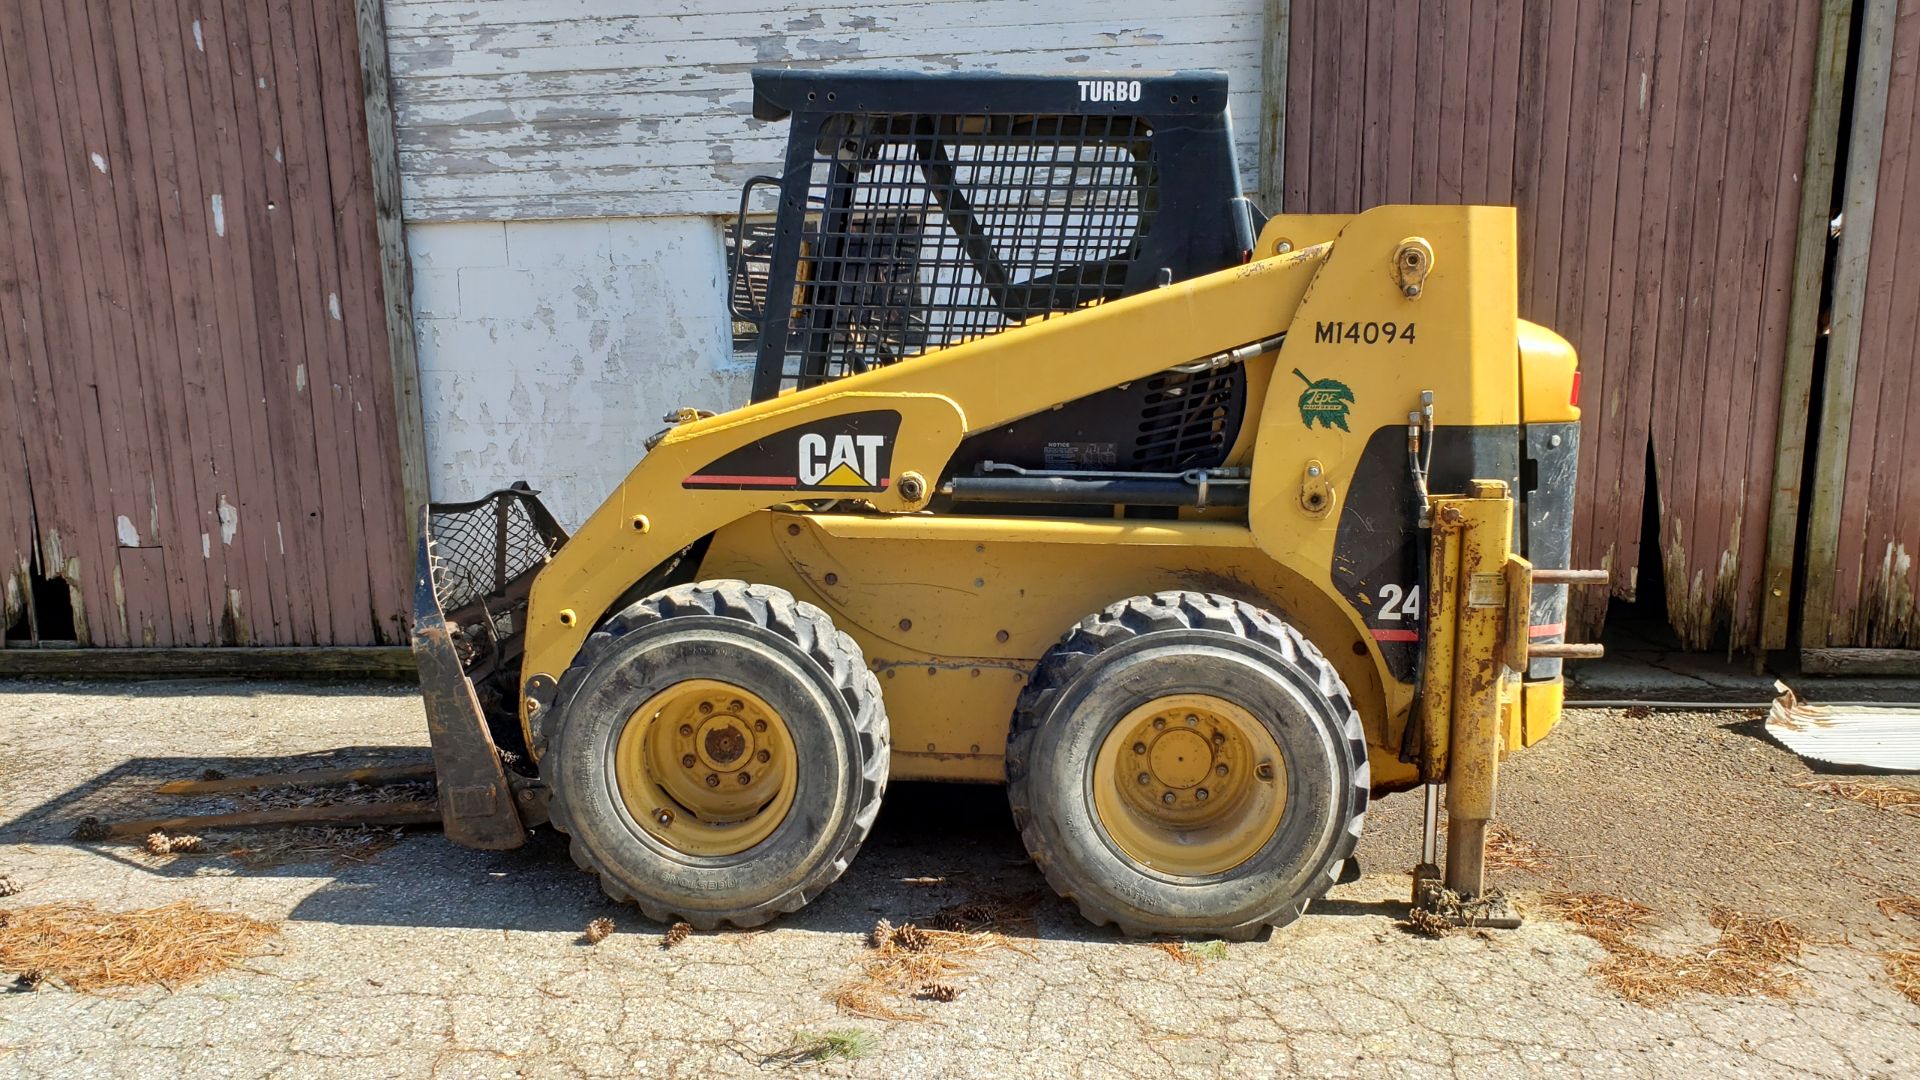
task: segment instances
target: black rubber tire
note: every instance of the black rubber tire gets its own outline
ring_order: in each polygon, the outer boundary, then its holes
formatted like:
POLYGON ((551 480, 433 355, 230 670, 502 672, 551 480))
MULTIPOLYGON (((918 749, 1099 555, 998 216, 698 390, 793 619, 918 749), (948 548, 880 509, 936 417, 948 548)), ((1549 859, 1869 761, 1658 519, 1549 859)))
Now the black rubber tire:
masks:
POLYGON ((1012 812, 1027 849, 1053 889, 1098 925, 1113 924, 1129 936, 1170 935, 1247 939, 1293 920, 1335 883, 1358 842, 1369 797, 1369 771, 1363 727, 1343 682, 1318 650, 1277 616, 1232 598, 1196 592, 1163 592, 1124 600, 1082 621, 1045 655, 1019 701, 1010 734, 1007 764, 1012 812), (1228 699, 1258 717, 1275 739, 1287 766, 1288 791, 1282 819, 1274 837, 1243 864, 1209 877, 1172 877, 1130 859, 1107 835, 1093 807, 1091 780, 1095 752, 1114 725, 1147 700, 1174 693, 1208 693, 1228 699))
POLYGON ((552 791, 550 814, 555 827, 570 835, 573 860, 596 876, 614 901, 636 903, 649 918, 664 922, 679 918, 704 931, 725 923, 748 928, 802 907, 843 874, 877 816, 888 778, 890 735, 878 685, 853 638, 835 628, 826 613, 778 588, 727 579, 674 586, 639 600, 596 628, 559 684, 556 705, 559 721, 541 770, 552 791), (798 771, 793 806, 769 837, 743 852, 723 857, 691 856, 660 842, 635 823, 617 791, 610 755, 628 718, 647 698, 668 685, 694 677, 726 680, 754 692, 779 711, 793 739, 798 771))

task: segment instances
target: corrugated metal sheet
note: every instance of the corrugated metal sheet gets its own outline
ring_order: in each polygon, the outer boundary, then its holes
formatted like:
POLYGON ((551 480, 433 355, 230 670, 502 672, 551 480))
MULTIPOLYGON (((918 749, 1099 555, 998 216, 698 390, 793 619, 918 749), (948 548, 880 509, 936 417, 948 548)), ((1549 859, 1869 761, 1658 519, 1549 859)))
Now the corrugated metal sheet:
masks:
MULTIPOLYGON (((1720 0, 1652 0, 1631 4, 1588 0, 1294 1, 1289 59, 1285 174, 1288 211, 1348 212, 1383 201, 1514 203, 1521 212, 1522 314, 1566 335, 1582 353, 1585 416, 1573 565, 1616 568, 1614 596, 1635 597, 1648 454, 1659 477, 1661 555, 1672 622, 1686 644, 1706 648, 1726 633, 1737 648, 1753 643, 1757 631, 1774 440, 1819 0, 1744 5, 1720 0)), ((1604 617, 1605 598, 1588 589, 1571 614, 1578 635, 1592 636, 1604 617)))
POLYGON ((1920 772, 1920 707, 1832 706, 1802 703, 1785 684, 1775 683, 1779 695, 1770 707, 1766 725, 1768 733, 1795 754, 1823 762, 1869 767, 1882 770, 1920 772))
POLYGON ((179 0, 76 0, 63 4, 0 4, 0 561, 6 584, 5 638, 71 637, 92 645, 361 644, 399 640, 407 588, 394 418, 353 5, 313 1, 184 3, 179 0))

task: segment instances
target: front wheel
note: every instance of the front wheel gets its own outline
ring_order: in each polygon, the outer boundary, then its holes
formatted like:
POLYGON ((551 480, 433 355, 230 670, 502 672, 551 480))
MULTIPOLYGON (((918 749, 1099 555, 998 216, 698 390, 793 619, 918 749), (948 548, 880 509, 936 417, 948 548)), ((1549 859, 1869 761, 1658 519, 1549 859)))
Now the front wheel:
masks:
POLYGON ((597 874, 606 893, 663 922, 678 917, 703 930, 725 922, 748 928, 804 905, 843 873, 875 820, 888 776, 888 728, 878 686, 855 642, 817 608, 776 587, 710 580, 663 590, 614 615, 590 637, 558 688, 559 725, 541 768, 553 791, 550 809, 555 826, 570 835, 575 862, 597 874))
POLYGON ((1051 885, 1095 923, 1113 923, 1129 935, 1176 934, 1244 938, 1291 921, 1333 884, 1359 837, 1370 793, 1363 727, 1339 676, 1315 647, 1274 615, 1228 597, 1190 592, 1166 592, 1124 600, 1084 620, 1045 655, 1017 708, 1008 750, 1009 798, 1025 844, 1051 885))

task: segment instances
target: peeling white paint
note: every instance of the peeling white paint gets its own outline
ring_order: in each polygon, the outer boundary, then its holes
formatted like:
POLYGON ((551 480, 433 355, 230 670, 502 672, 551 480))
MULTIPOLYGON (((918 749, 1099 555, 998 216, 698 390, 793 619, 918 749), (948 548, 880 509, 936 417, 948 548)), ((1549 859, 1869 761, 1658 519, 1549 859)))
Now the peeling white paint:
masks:
POLYGON ((333 292, 329 292, 327 300, 327 306, 330 317, 336 321, 342 321, 342 314, 338 294, 333 292))
POLYGON ((217 236, 225 237, 224 199, 222 193, 213 193, 210 197, 210 206, 214 230, 217 236))
POLYGON ((266 79, 263 77, 257 78, 257 88, 262 90, 266 89, 267 83, 266 79))
POLYGON ((220 524, 219 532, 223 546, 230 546, 237 531, 239 512, 222 494, 218 500, 217 511, 220 524))
POLYGON ((408 227, 409 247, 418 268, 416 318, 433 497, 467 498, 523 478, 535 478, 549 507, 570 527, 582 521, 645 453, 643 440, 659 427, 660 414, 683 405, 720 410, 745 404, 750 367, 735 358, 725 300, 726 270, 720 226, 709 217, 521 223, 448 224, 408 227))
POLYGON ((306 389, 307 381, 306 365, 301 363, 296 366, 296 392, 302 392, 306 389))
POLYGON ((201 535, 203 559, 210 559, 210 534, 203 532, 201 535))
POLYGON ((811 4, 627 4, 582 0, 592 17, 561 23, 540 3, 387 0, 388 48, 398 129, 405 214, 409 221, 519 220, 651 215, 732 214, 746 176, 780 171, 787 126, 753 120, 749 71, 756 64, 829 62, 892 70, 1054 72, 1069 68, 1121 71, 1220 68, 1230 74, 1229 114, 1244 181, 1257 187, 1263 8, 1261 0, 1046 0, 994 0, 951 7, 899 0, 884 4, 832 0, 811 4))
POLYGON ((104 175, 108 173, 108 167, 106 159, 98 152, 94 152, 90 154, 90 159, 93 165, 100 173, 104 175))
POLYGON ((279 554, 284 556, 286 553, 284 542, 284 534, 281 521, 276 521, 275 525, 277 542, 279 554))
POLYGON ((205 44, 203 30, 201 22, 197 19, 192 21, 191 25, 191 29, 197 51, 205 52, 205 44))
POLYGON ((119 515, 116 522, 118 539, 121 546, 126 547, 140 547, 140 537, 132 520, 127 515, 119 515))

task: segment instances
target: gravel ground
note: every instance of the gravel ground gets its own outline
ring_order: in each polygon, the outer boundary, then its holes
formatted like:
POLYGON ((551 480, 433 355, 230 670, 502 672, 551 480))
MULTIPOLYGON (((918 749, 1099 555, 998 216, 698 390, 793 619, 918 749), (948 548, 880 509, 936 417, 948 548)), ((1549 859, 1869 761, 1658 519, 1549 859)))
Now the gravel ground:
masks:
POLYGON ((550 836, 508 855, 460 851, 428 831, 355 858, 249 863, 220 853, 246 838, 215 838, 213 855, 157 859, 128 846, 72 841, 80 815, 144 816, 165 806, 146 791, 157 779, 420 759, 426 741, 417 695, 393 687, 161 682, 142 684, 0 684, 0 871, 23 887, 0 910, 69 898, 128 909, 188 898, 286 923, 278 950, 194 986, 93 996, 46 988, 0 994, 0 1076, 744 1076, 803 1070, 829 1076, 1746 1076, 1920 1076, 1920 1009, 1890 989, 1877 952, 1920 939, 1920 923, 1881 915, 1873 900, 1920 890, 1920 819, 1789 786, 1810 774, 1741 714, 1575 712, 1548 742, 1511 760, 1503 772, 1503 821, 1542 850, 1536 870, 1499 875, 1524 906, 1537 890, 1602 890, 1654 908, 1653 946, 1680 951, 1713 939, 1706 917, 1718 905, 1795 920, 1813 941, 1794 970, 1802 987, 1788 999, 1693 997, 1650 1009, 1620 998, 1590 971, 1606 955, 1599 944, 1539 915, 1518 930, 1422 939, 1397 929, 1416 843, 1417 796, 1400 794, 1375 804, 1361 858, 1366 874, 1291 928, 1194 963, 1081 924, 1029 868, 996 789, 899 785, 851 873, 808 909, 758 933, 699 934, 665 951, 661 927, 605 902, 550 836), (901 923, 969 899, 1030 905, 1033 923, 955 977, 956 1002, 897 1002, 925 1019, 891 1022, 843 1013, 828 997, 856 973, 876 918, 901 923), (857 1060, 804 1065, 778 1056, 801 1033, 860 1031, 871 1044, 857 1060), (586 922, 607 915, 617 931, 598 946, 581 941, 586 922))

